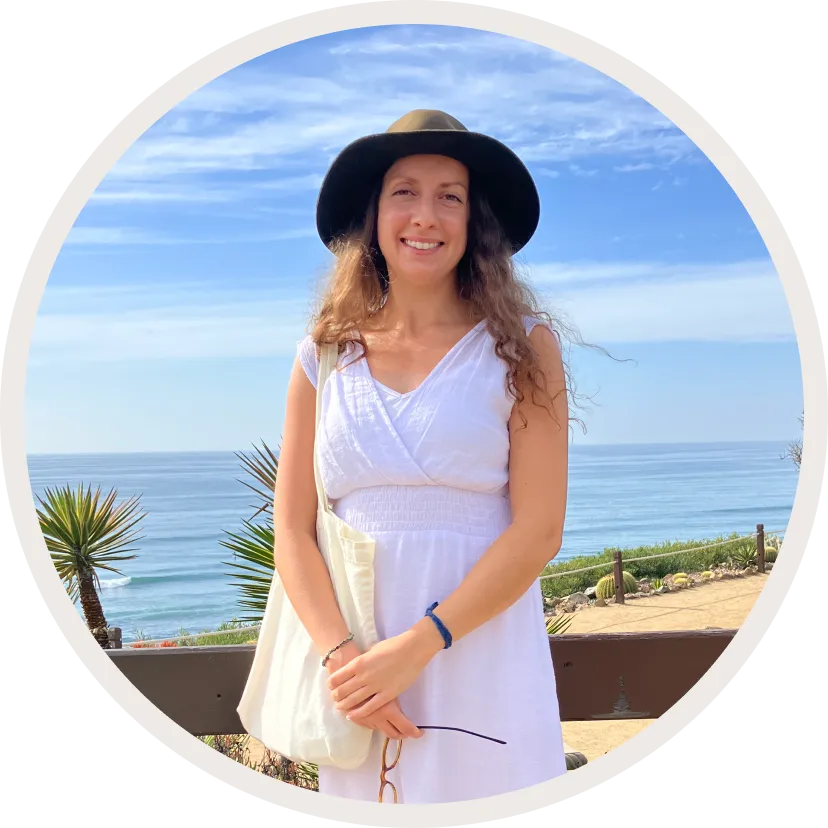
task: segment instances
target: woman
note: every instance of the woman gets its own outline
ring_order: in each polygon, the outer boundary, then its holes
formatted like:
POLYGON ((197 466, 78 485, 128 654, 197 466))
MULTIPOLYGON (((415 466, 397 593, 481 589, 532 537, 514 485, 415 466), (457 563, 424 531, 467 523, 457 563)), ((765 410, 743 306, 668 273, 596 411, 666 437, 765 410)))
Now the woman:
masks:
MULTIPOLYGON (((567 376, 556 332, 533 312, 533 294, 516 278, 510 257, 533 235, 539 216, 538 194, 526 168, 508 148, 489 137, 471 132, 446 113, 417 109, 382 133, 357 140, 339 154, 323 182, 316 211, 320 236, 338 259, 312 335, 302 339, 290 381, 274 503, 275 563, 289 597, 322 656, 333 650, 326 664, 332 696, 343 716, 376 731, 369 759, 359 769, 319 768, 320 793, 377 802, 385 737, 406 743, 398 764, 385 774, 401 803, 437 803, 485 797, 533 785, 565 772, 564 748, 538 575, 560 549, 566 506, 568 437, 567 376), (327 571, 315 543, 316 496, 312 466, 318 343, 339 341, 342 358, 325 386, 319 436, 320 474, 337 515, 375 538, 375 613, 380 642, 366 653, 359 652, 338 610, 327 571)), ((397 741, 385 756, 393 764, 397 741)))

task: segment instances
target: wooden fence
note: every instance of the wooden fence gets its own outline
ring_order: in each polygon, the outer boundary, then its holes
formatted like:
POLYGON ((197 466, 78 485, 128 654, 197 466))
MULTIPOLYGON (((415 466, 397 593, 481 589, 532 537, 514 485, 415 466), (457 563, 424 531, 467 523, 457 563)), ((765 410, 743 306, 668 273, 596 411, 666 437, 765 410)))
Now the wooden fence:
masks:
MULTIPOLYGON (((615 550, 614 555, 614 571, 615 599, 616 603, 625 604, 625 590, 623 584, 623 555, 621 550, 615 550)), ((766 570, 765 561, 765 537, 763 524, 757 524, 756 535, 756 559, 757 571, 764 574, 766 570)), ((678 550, 676 554, 681 554, 685 552, 691 552, 694 550, 690 549, 688 550, 678 550)))
MULTIPOLYGON (((658 718, 684 696, 714 664, 738 631, 733 629, 603 634, 568 634, 548 637, 556 678, 561 720, 569 721, 658 718)), ((224 735, 245 733, 236 711, 251 665, 256 645, 236 645, 104 650, 125 677, 162 712, 193 735, 224 735)))

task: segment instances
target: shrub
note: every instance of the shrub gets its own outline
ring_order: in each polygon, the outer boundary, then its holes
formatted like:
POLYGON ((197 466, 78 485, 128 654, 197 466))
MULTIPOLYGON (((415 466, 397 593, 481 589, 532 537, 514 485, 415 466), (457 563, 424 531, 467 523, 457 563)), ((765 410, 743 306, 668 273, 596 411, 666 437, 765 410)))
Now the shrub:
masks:
MULTIPOLYGON (((662 578, 672 571, 700 571, 720 566, 730 559, 732 551, 746 542, 735 532, 727 536, 679 541, 673 541, 623 550, 625 558, 647 557, 665 553, 675 553, 668 556, 639 561, 624 563, 624 567, 637 579, 646 578, 662 578), (687 551, 699 546, 706 546, 714 543, 723 544, 697 552, 687 551)), ((547 597, 565 597, 575 592, 583 591, 595 583, 595 578, 601 575, 601 570, 593 570, 569 575, 568 571, 601 564, 604 572, 609 573, 613 565, 615 548, 607 548, 597 555, 583 555, 559 562, 552 562, 543 570, 541 583, 543 595, 547 597)))

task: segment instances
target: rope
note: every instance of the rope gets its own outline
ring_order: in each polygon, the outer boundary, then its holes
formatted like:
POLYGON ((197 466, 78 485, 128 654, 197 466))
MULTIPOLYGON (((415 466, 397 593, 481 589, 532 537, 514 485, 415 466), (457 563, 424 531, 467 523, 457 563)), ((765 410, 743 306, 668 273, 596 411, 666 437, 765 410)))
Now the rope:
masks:
MULTIPOLYGON (((623 558, 623 563, 635 562, 685 554, 730 544, 758 536, 758 531, 747 535, 701 546, 633 558, 623 558)), ((603 568, 614 565, 616 561, 613 560, 586 567, 540 576, 539 580, 563 577, 603 568)), ((771 532, 763 529, 764 535, 784 534, 785 530, 771 532)))

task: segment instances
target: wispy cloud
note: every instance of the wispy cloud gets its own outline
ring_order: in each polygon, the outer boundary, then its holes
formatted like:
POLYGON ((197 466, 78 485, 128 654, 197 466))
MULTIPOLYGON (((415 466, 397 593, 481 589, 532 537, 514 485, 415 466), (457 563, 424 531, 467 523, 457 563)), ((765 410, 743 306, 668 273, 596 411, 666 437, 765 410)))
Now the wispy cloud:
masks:
MULTIPOLYGON (((318 178, 342 146, 368 132, 381 132, 407 110, 426 106, 450 111, 470 127, 503 139, 529 163, 565 163, 605 156, 629 155, 628 167, 644 164, 668 166, 696 152, 692 142, 652 106, 612 79, 586 65, 538 45, 490 33, 444 27, 397 27, 393 30, 353 35, 321 52, 314 66, 286 73, 280 61, 237 67, 187 98, 135 143, 109 174, 101 189, 126 180, 145 184, 134 192, 145 193, 166 186, 167 199, 180 192, 181 177, 208 177, 199 184, 209 190, 209 178, 229 173, 240 175, 273 172, 318 178)), ((232 191, 213 185, 213 199, 232 191)))
POLYGON ((206 235, 199 237, 182 237, 165 235, 128 227, 110 227, 74 226, 63 244, 74 247, 127 246, 158 245, 192 245, 254 243, 263 243, 315 237, 316 229, 310 226, 250 234, 238 234, 230 236, 206 235))
POLYGON ((74 226, 69 233, 64 243, 68 245, 136 245, 165 243, 162 238, 139 228, 127 227, 110 227, 74 226))
POLYGON ((717 341, 724 342, 762 342, 795 341, 795 334, 782 285, 771 263, 762 259, 722 264, 661 264, 656 262, 582 263, 550 263, 529 268, 530 280, 551 308, 558 310, 577 327, 589 342, 717 341))
POLYGON ((49 304, 38 314, 30 352, 29 366, 110 362, 125 362, 286 355, 294 352, 297 340, 304 336, 310 309, 308 300, 275 288, 242 290, 207 283, 183 282, 175 284, 56 288, 48 292, 49 304))
MULTIPOLYGON (((176 359, 202 359, 293 354, 297 340, 304 335, 312 304, 306 293, 286 288, 240 287, 192 280, 160 284, 58 288, 48 290, 36 322, 29 365, 176 359)), ((591 342, 724 341, 790 341, 795 337, 780 281, 770 264, 762 260, 717 265, 641 263, 550 263, 528 266, 528 278, 550 309, 560 312, 591 342)))
POLYGON ((647 171, 655 168, 655 164, 647 162, 642 162, 634 164, 625 164, 618 166, 614 166, 613 169, 615 172, 626 173, 643 171, 647 171))

